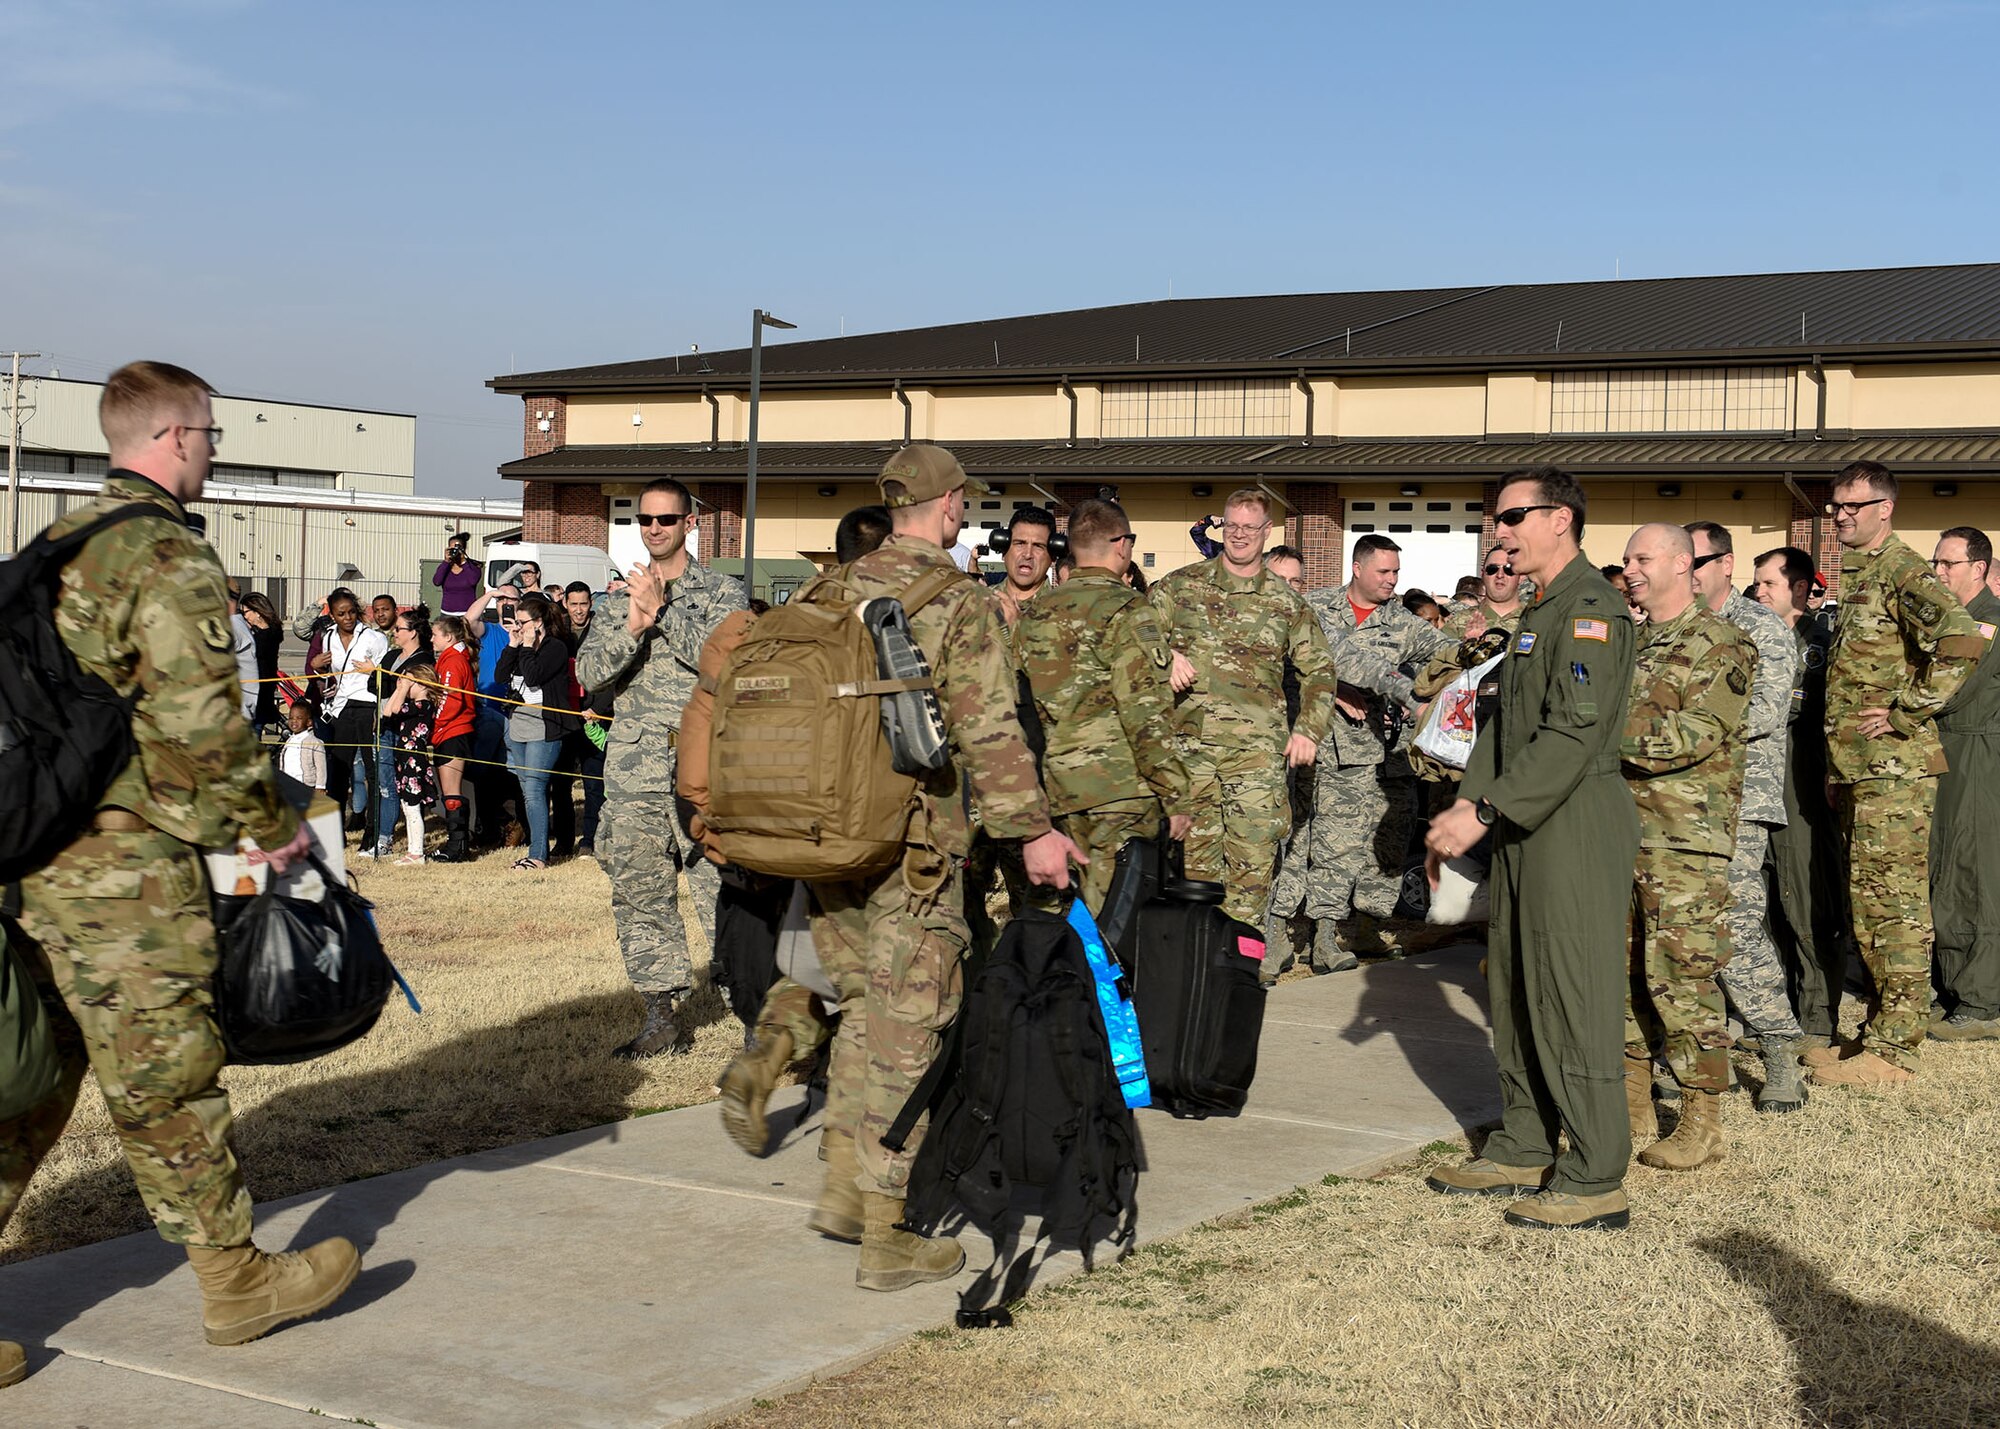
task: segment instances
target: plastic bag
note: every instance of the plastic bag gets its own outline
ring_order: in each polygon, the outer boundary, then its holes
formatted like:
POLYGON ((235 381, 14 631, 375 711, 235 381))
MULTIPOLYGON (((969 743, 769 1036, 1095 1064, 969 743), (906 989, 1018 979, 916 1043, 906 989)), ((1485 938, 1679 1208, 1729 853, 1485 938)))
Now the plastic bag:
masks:
POLYGON ((1414 745, 1424 753, 1456 769, 1465 769, 1478 734, 1476 707, 1481 681, 1505 659, 1504 653, 1460 674, 1439 691, 1426 710, 1414 737, 1414 745))
POLYGON ((372 918, 372 904, 338 880, 314 854, 307 858, 323 884, 317 897, 286 896, 276 880, 255 896, 219 895, 214 898, 214 919, 219 935, 220 959, 215 988, 216 1014, 230 1062, 238 1064, 282 1064, 312 1059, 365 1036, 377 1020, 392 988, 400 985, 413 1010, 422 1010, 384 952, 372 918))

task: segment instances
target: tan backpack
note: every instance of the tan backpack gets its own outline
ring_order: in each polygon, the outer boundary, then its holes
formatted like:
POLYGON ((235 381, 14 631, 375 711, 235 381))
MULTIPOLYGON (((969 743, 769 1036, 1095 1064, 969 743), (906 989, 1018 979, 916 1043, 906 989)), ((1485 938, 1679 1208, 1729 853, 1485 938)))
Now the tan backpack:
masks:
MULTIPOLYGON (((858 613, 867 601, 836 572, 807 584, 788 603, 771 608, 749 629, 716 682, 709 752, 709 794, 705 825, 725 859, 757 872, 809 881, 845 880, 880 873, 901 861, 918 791, 918 777, 897 771, 883 725, 880 697, 935 688, 931 679, 886 679, 881 676, 876 641, 858 613)), ((909 616, 968 577, 953 568, 920 575, 898 598, 909 616)))

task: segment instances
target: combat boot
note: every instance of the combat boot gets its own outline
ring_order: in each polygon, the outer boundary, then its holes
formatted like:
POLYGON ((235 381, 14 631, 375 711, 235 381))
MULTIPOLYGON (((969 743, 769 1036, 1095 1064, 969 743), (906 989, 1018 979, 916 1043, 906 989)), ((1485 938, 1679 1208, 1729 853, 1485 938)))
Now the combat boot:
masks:
POLYGON ((1672 1134, 1639 1154, 1638 1160, 1647 1166, 1674 1171, 1690 1171, 1723 1159, 1724 1149, 1721 1121, 1721 1093, 1688 1089, 1683 1093, 1679 1123, 1672 1134))
POLYGON ((1629 1201, 1622 1187, 1607 1192, 1588 1196, 1546 1190, 1516 1201, 1504 1215, 1505 1223, 1519 1227, 1549 1230, 1606 1230, 1625 1229, 1629 1223, 1629 1201))
POLYGON ((1656 1137, 1658 1133, 1658 1121, 1652 1098, 1651 1060, 1647 1054, 1628 1050, 1625 1055, 1624 1087, 1632 1138, 1635 1142, 1656 1137))
POLYGON ((1478 1157, 1455 1166, 1439 1168, 1426 1178, 1426 1184, 1435 1191, 1449 1195, 1479 1195, 1515 1197, 1536 1192, 1546 1184, 1552 1170, 1550 1166, 1532 1167, 1513 1166, 1478 1157))
POLYGON ((1274 985, 1281 974, 1295 962, 1296 956, 1292 935, 1290 918, 1273 912, 1267 914, 1265 925, 1265 953, 1260 969, 1260 980, 1266 988, 1274 985))
POLYGON ((1933 1039, 1947 1041, 2000 1040, 2000 1018, 1982 1018, 1962 1008, 1935 1022, 1928 1028, 1928 1036, 1933 1039))
POLYGON ((0 1387, 6 1387, 20 1382, 26 1375, 27 1363, 23 1346, 10 1341, 0 1341, 0 1387))
POLYGON ((862 1194, 858 1182, 860 1168, 853 1134, 829 1129, 822 1134, 820 1154, 827 1166, 819 1202, 807 1219, 807 1226, 826 1238, 852 1244, 861 1243, 865 1226, 862 1194))
POLYGON ((1867 1086, 1894 1085, 1912 1081, 1916 1075, 1914 1071, 1888 1061, 1872 1051, 1863 1050, 1851 1057, 1829 1065, 1823 1065, 1812 1069, 1811 1078, 1816 1084, 1867 1086))
POLYGON ((856 1281, 858 1287, 881 1291, 896 1291, 916 1284, 950 1278, 962 1268, 966 1259, 964 1250, 954 1238, 926 1238, 903 1225, 904 1199, 873 1192, 862 1193, 865 1222, 856 1281))
POLYGON ((1761 1052, 1766 1080, 1755 1101, 1756 1110, 1761 1113, 1788 1113, 1801 1109, 1806 1102, 1806 1092, 1799 1067, 1799 1055, 1802 1039, 1767 1038, 1761 1052))
POLYGON ((790 1063, 794 1041, 788 1029, 761 1023, 751 1034, 750 1045, 729 1064, 719 1081, 721 1115, 726 1131, 739 1147, 756 1158, 768 1154, 767 1101, 790 1063))
POLYGON ((630 1041, 613 1050, 613 1056, 628 1060, 646 1059, 668 1052, 680 1054, 689 1049, 674 1015, 676 1001, 673 993, 644 992, 642 996, 645 1004, 645 1018, 639 1031, 630 1041))
POLYGON ((349 1240, 335 1236, 301 1251, 270 1255, 250 1244, 224 1249, 187 1246, 186 1250, 200 1282, 203 1304, 203 1322, 207 1342, 217 1345, 236 1345, 253 1341, 281 1325, 309 1316, 331 1305, 351 1285, 361 1266, 358 1252, 349 1240))
POLYGON ((1359 966, 1359 959, 1341 945, 1334 919, 1317 919, 1312 954, 1312 969, 1315 974, 1321 975, 1352 970, 1359 966))
POLYGON ((1801 1055, 1801 1061, 1809 1069, 1816 1070, 1823 1067, 1828 1067, 1859 1054, 1862 1045, 1857 1041, 1847 1041, 1835 1036, 1824 1046, 1809 1046, 1801 1055))

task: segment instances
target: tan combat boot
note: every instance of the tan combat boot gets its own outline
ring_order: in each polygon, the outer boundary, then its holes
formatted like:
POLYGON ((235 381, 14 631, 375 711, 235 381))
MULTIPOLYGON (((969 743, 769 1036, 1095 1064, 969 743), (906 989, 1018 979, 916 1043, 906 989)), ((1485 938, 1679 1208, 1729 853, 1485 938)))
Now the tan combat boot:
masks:
POLYGON ((1658 1121, 1652 1098, 1651 1061, 1649 1056, 1628 1050, 1625 1055, 1624 1086, 1632 1137, 1635 1143, 1658 1136, 1658 1121))
POLYGON ((203 1324, 209 1344, 238 1345, 258 1338, 281 1325, 310 1316, 332 1304, 352 1283, 361 1267, 358 1251, 348 1240, 336 1236, 300 1251, 269 1255, 250 1244, 224 1249, 187 1246, 187 1252, 200 1282, 203 1301, 203 1324))
POLYGON ((1721 1120, 1721 1093, 1684 1089, 1679 1122, 1672 1135, 1643 1151, 1638 1158, 1646 1166, 1673 1171, 1690 1171, 1723 1159, 1724 1147, 1721 1120))
POLYGON ((828 1128, 822 1135, 821 1154, 826 1163, 824 1183, 818 1203, 807 1219, 808 1227, 828 1238, 852 1244, 862 1243, 864 1227, 862 1194, 858 1185, 859 1163, 853 1135, 828 1128))
POLYGON ((12 1386, 25 1378, 27 1366, 25 1352, 21 1345, 8 1341, 0 1341, 0 1387, 12 1386))
POLYGON ((1607 1192, 1589 1196, 1550 1191, 1543 1191, 1516 1201, 1504 1215, 1505 1222, 1518 1227, 1551 1230, 1605 1230, 1624 1229, 1629 1223, 1629 1202, 1622 1187, 1607 1192))
POLYGON ((899 1290, 916 1284, 950 1278, 963 1267, 966 1256, 958 1241, 948 1238, 928 1238, 900 1226, 904 1208, 904 1199, 871 1192, 863 1194, 865 1226, 855 1283, 862 1288, 883 1291, 899 1290))
POLYGON ((1426 1184, 1435 1191, 1449 1195, 1479 1195, 1517 1197, 1535 1192, 1545 1185, 1552 1171, 1551 1166, 1529 1167, 1513 1166, 1479 1157, 1454 1166, 1440 1168, 1426 1177, 1426 1184))
POLYGON ((1821 1085, 1876 1086, 1903 1084, 1915 1079, 1915 1072, 1885 1059, 1875 1052, 1864 1050, 1838 1062, 1814 1067, 1810 1074, 1812 1082, 1821 1085))
POLYGON ((719 1081, 721 1117, 728 1135, 743 1151, 757 1158, 768 1154, 767 1101, 792 1059, 793 1039, 788 1029, 765 1024, 757 1026, 752 1035, 753 1045, 745 1049, 726 1068, 719 1081))

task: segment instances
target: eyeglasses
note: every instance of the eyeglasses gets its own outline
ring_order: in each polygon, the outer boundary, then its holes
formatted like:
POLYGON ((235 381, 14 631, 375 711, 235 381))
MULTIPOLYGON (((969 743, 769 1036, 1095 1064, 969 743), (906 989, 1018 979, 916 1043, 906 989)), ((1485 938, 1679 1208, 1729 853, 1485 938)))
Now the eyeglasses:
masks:
POLYGON ((1846 514, 1851 516, 1857 514, 1863 509, 1886 502, 1891 498, 1875 498, 1867 501, 1851 502, 1834 501, 1826 504, 1825 510, 1828 515, 1846 514))
POLYGON ((1267 520, 1253 525, 1246 525, 1234 523, 1225 524, 1223 528, 1225 534, 1229 536, 1244 537, 1253 536, 1269 528, 1271 523, 1267 520))
POLYGON ((1511 527, 1520 525, 1530 513, 1552 511, 1565 508, 1551 504, 1539 504, 1508 508, 1495 514, 1496 524, 1511 527))
POLYGON ((1498 565, 1488 565, 1483 568, 1483 574, 1489 577, 1502 574, 1512 576, 1514 572, 1510 564, 1506 566, 1498 565))
POLYGON ((219 426, 196 427, 171 424, 154 434, 152 440, 157 440, 172 431, 178 426, 184 431, 205 433, 208 437, 211 448, 219 448, 225 430, 219 426))
POLYGON ((1712 552, 1706 555, 1695 557, 1692 563, 1691 570, 1700 570, 1705 566, 1721 558, 1726 552, 1712 552))
POLYGON ((656 524, 671 529, 686 519, 688 513, 669 513, 660 515, 638 514, 634 517, 636 524, 642 528, 648 528, 656 524))
POLYGON ((1972 560, 1968 559, 1960 560, 1951 560, 1940 558, 1935 558, 1929 563, 1935 568, 1941 568, 1948 569, 1956 566, 1974 564, 1972 560))
POLYGON ((1136 534, 1132 532, 1128 532, 1111 539, 1111 544, 1117 544, 1123 542, 1136 542, 1136 534))

